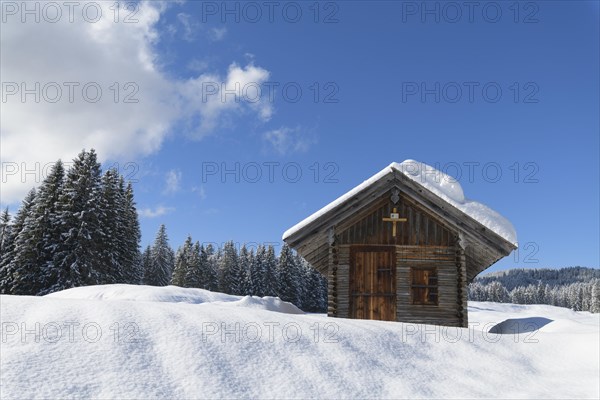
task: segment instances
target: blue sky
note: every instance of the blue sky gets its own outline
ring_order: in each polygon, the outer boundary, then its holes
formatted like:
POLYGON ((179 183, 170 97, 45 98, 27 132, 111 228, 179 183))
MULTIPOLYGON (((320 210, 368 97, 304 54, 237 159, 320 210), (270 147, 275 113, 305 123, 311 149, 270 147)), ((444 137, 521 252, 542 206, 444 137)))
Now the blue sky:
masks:
MULTIPOLYGON (((393 162, 413 158, 439 168, 460 180, 467 197, 485 203, 511 220, 516 228, 521 250, 497 263, 491 270, 519 267, 599 266, 599 6, 593 1, 480 2, 471 15, 465 2, 278 2, 271 17, 265 4, 256 2, 261 12, 243 2, 182 2, 137 4, 139 22, 126 26, 120 22, 66 24, 20 23, 11 16, 3 24, 2 81, 99 81, 108 97, 110 82, 134 82, 138 88, 136 104, 77 101, 38 105, 30 101, 2 101, 7 116, 35 112, 45 124, 23 117, 7 117, 2 126, 3 163, 30 164, 38 160, 70 159, 83 147, 96 147, 106 166, 117 163, 125 175, 134 179, 145 245, 151 242, 159 225, 165 222, 173 246, 181 244, 187 235, 204 242, 280 242, 282 232, 393 162), (221 97, 211 91, 224 82, 238 82, 250 92, 221 97), (45 150, 24 149, 23 141, 41 140, 39 129, 52 130, 45 150), (38 40, 16 42, 27 29, 36 32, 38 40), (44 43, 44 36, 59 38, 62 45, 44 43), (263 92, 256 102, 252 90, 259 85, 263 92), (87 73, 68 71, 80 65, 87 73), (79 45, 86 56, 73 54, 79 45), (44 67, 32 67, 38 60, 44 67)), ((3 204, 14 205, 29 182, 10 185, 11 196, 3 194, 3 204)))

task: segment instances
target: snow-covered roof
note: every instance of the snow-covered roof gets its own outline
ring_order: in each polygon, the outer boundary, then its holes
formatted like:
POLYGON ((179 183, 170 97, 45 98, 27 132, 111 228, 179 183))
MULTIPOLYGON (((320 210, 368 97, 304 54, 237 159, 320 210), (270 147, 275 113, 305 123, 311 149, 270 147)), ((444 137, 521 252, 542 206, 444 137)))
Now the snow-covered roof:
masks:
POLYGON ((456 179, 424 163, 409 159, 399 163, 394 162, 373 176, 289 229, 283 235, 283 241, 297 232, 376 182, 394 170, 402 173, 449 204, 458 209, 517 247, 517 237, 516 232, 511 222, 497 212, 483 204, 466 198, 461 185, 456 179))

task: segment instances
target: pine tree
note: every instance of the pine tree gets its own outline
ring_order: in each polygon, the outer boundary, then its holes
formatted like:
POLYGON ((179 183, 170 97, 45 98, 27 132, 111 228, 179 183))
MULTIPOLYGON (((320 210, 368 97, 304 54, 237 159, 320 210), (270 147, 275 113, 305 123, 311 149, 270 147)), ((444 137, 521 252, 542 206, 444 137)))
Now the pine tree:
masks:
POLYGON ((101 261, 99 283, 104 284, 112 284, 125 282, 124 272, 122 262, 122 256, 125 251, 125 246, 123 233, 124 217, 124 205, 123 192, 119 184, 119 175, 116 170, 110 169, 103 174, 102 179, 102 185, 101 189, 102 193, 101 206, 102 211, 100 214, 103 238, 99 246, 101 261))
POLYGON ((151 247, 152 246, 148 245, 142 254, 141 259, 142 278, 141 280, 142 284, 148 284, 149 275, 148 275, 152 270, 152 260, 151 247))
POLYGON ((582 309, 581 297, 582 297, 580 292, 581 290, 578 284, 571 284, 568 288, 568 294, 569 308, 573 309, 575 311, 581 311, 582 309))
POLYGON ((266 251, 263 267, 262 268, 264 276, 263 280, 264 284, 264 296, 278 296, 278 280, 279 278, 277 274, 277 259, 275 255, 275 251, 273 246, 269 245, 266 251))
POLYGON ((11 218, 9 213, 8 206, 0 216, 0 261, 4 254, 7 246, 10 235, 10 220, 11 218))
MULTIPOLYGON (((141 231, 132 185, 131 182, 127 184, 122 197, 124 203, 123 208, 123 224, 121 228, 121 236, 124 244, 123 248, 123 252, 120 257, 120 261, 124 272, 124 278, 126 283, 136 284, 140 283, 143 277, 144 271, 142 266, 140 249, 141 231)), ((122 177, 120 177, 120 187, 124 187, 124 182, 122 177)))
POLYGON ((301 270, 304 275, 302 288, 302 298, 301 303, 303 311, 314 312, 318 312, 320 309, 322 301, 321 274, 310 265, 307 261, 300 257, 298 260, 301 266, 301 270))
POLYGON ((50 292, 78 286, 98 284, 102 280, 103 258, 102 244, 105 238, 102 223, 105 219, 102 214, 102 208, 101 171, 95 151, 88 152, 82 151, 74 161, 66 176, 64 187, 58 202, 58 222, 62 229, 60 242, 57 247, 54 257, 53 263, 57 273, 57 283, 51 287, 50 292))
POLYGON ((540 279, 536 288, 536 303, 534 304, 547 304, 546 299, 546 293, 545 289, 547 288, 542 283, 540 279))
POLYGON ((590 312, 595 313, 600 313, 600 279, 596 279, 590 284, 592 285, 591 289, 590 312))
POLYGON ((299 289, 297 285, 298 274, 297 269, 296 260, 292 251, 288 245, 284 244, 281 251, 277 265, 278 287, 278 295, 281 300, 290 302, 297 305, 300 303, 299 298, 299 289))
POLYGON ((536 287, 532 285, 528 285, 525 289, 526 304, 536 304, 537 302, 537 294, 536 287))
POLYGON ((298 300, 295 304, 300 308, 304 310, 308 306, 305 303, 305 301, 309 303, 313 300, 309 298, 314 294, 310 292, 310 270, 311 268, 307 261, 302 258, 298 253, 294 253, 294 257, 295 273, 296 277, 295 281, 297 288, 297 292, 298 300))
POLYGON ((219 290, 218 263, 218 258, 214 251, 213 245, 209 244, 204 248, 202 248, 203 252, 201 250, 201 267, 203 279, 202 287, 206 289, 211 291, 215 291, 219 290))
POLYGON ((19 234, 23 229, 26 219, 31 212, 36 195, 35 189, 31 189, 23 201, 21 206, 15 217, 5 241, 5 251, 0 262, 0 294, 12 294, 16 270, 20 267, 14 261, 16 255, 19 251, 16 245, 16 240, 19 234))
POLYGON ((506 302, 509 296, 507 291, 504 287, 500 282, 494 281, 496 282, 492 282, 489 286, 489 295, 490 301, 499 302, 506 302))
POLYGON ((202 288, 203 286, 202 256, 203 248, 199 242, 195 242, 191 249, 191 253, 189 257, 189 264, 184 279, 184 286, 194 288, 202 288))
POLYGON ((592 298, 591 293, 592 288, 591 284, 585 283, 586 284, 581 284, 582 302, 582 311, 589 311, 591 306, 591 302, 592 298))
POLYGON ((164 224, 160 226, 153 245, 151 249, 151 258, 150 269, 145 272, 145 282, 147 285, 162 286, 168 285, 171 277, 174 266, 175 258, 174 253, 169 245, 165 226, 164 224))
POLYGON ((237 295, 241 294, 241 283, 239 279, 241 274, 240 271, 240 267, 237 253, 233 241, 225 242, 222 253, 222 254, 218 259, 218 266, 220 279, 219 280, 219 290, 224 293, 237 295))
POLYGON ((266 247, 260 243, 257 248, 251 268, 251 274, 250 272, 252 282, 253 294, 260 297, 266 296, 265 279, 265 269, 267 253, 266 247))
POLYGON ((239 259, 239 264, 238 275, 236 279, 238 288, 238 294, 243 295, 252 295, 254 290, 252 281, 252 277, 251 273, 252 265, 254 261, 254 257, 253 252, 249 252, 245 244, 244 244, 240 250, 239 259))
POLYGON ((182 287, 186 287, 186 277, 189 271, 192 267, 192 263, 193 247, 192 240, 191 236, 188 236, 183 246, 180 247, 177 251, 175 259, 175 265, 172 276, 171 281, 171 285, 174 285, 182 287))
POLYGON ((57 205, 63 189, 64 179, 64 168, 62 163, 59 159, 53 166, 49 174, 44 180, 36 194, 34 203, 17 240, 19 251, 15 256, 14 262, 18 265, 21 272, 15 282, 14 294, 38 295, 48 293, 51 287, 57 283, 57 272, 53 263, 54 253, 61 240, 61 228, 58 222, 58 212, 57 205))
POLYGON ((39 239, 36 230, 34 212, 37 195, 24 221, 23 227, 15 238, 15 249, 13 258, 10 262, 12 266, 12 285, 10 289, 11 294, 18 295, 36 295, 40 290, 42 276, 40 269, 37 263, 39 256, 38 247, 39 239))

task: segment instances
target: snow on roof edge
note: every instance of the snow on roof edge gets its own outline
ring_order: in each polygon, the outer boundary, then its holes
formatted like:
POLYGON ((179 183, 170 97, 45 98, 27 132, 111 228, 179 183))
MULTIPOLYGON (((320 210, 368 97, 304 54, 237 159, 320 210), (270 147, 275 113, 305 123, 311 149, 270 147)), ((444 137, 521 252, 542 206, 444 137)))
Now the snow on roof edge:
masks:
POLYGON ((294 234, 298 231, 306 226, 349 199, 364 189, 377 181, 391 171, 392 173, 394 162, 371 177, 330 203, 320 209, 284 232, 282 236, 283 241, 294 234))
POLYGON ((393 170, 399 171, 440 198, 469 216, 514 245, 518 247, 516 232, 511 222, 496 211, 481 203, 467 199, 464 194, 460 183, 452 177, 424 163, 409 159, 399 163, 393 162, 382 170, 341 196, 290 228, 283 233, 281 240, 285 240, 303 228, 346 201, 393 170))

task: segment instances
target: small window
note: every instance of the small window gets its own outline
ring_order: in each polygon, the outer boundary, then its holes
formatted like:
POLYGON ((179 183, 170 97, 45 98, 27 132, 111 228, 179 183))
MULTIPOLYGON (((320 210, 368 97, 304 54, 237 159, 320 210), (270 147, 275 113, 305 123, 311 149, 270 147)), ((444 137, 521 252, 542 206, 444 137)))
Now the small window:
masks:
POLYGON ((411 268, 411 288, 412 304, 431 305, 438 305, 438 285, 437 268, 411 268))

